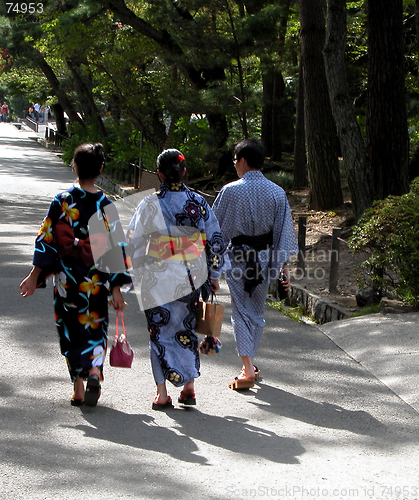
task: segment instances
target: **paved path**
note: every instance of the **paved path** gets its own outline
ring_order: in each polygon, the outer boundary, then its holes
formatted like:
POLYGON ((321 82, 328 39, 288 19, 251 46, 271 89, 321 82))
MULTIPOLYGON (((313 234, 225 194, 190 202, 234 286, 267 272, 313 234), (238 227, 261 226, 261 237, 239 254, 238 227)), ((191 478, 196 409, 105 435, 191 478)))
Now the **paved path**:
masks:
MULTIPOLYGON (((267 306, 267 324, 256 361, 264 375, 257 387, 239 394, 228 389, 227 384, 239 369, 229 318, 229 295, 224 285, 220 299, 226 306, 222 354, 203 358, 201 376, 197 382, 198 407, 188 410, 178 408, 166 413, 153 412, 150 405, 155 391, 149 367, 146 324, 133 294, 127 296, 126 325, 136 356, 131 370, 106 367, 103 393, 98 408, 72 408, 69 403, 71 388, 64 360, 60 355, 52 314, 52 291, 50 287, 25 300, 19 296, 18 284, 30 267, 34 237, 53 195, 71 185, 75 176, 54 153, 48 152, 10 124, 0 124, 0 240, 1 306, 0 341, 3 349, 0 370, 0 500, 33 500, 216 499, 279 498, 284 499, 419 498, 419 440, 416 386, 418 358, 418 315, 387 318, 376 316, 318 327, 298 324, 267 306)), ((176 401, 179 390, 172 388, 169 392, 176 401)))

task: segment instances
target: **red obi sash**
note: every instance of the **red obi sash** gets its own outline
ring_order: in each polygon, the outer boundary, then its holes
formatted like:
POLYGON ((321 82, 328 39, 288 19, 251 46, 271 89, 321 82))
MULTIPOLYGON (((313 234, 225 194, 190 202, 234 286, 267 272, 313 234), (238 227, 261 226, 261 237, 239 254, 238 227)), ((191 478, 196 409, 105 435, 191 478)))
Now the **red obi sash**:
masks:
POLYGON ((91 246, 90 239, 88 236, 85 240, 78 239, 76 238, 72 229, 68 224, 63 221, 59 221, 56 225, 55 229, 54 242, 59 257, 70 256, 82 259, 86 266, 91 267, 94 262, 91 246))

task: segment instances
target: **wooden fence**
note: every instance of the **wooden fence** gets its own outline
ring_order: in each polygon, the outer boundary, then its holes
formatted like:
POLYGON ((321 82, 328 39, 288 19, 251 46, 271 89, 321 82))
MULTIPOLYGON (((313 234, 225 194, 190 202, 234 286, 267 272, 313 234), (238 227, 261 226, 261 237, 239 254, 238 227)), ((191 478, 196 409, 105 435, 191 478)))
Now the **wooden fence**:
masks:
MULTIPOLYGON (((331 237, 330 267, 329 280, 329 293, 336 293, 337 290, 339 267, 340 245, 342 241, 345 245, 348 242, 341 238, 341 228, 334 228, 331 235, 313 228, 308 228, 325 236, 331 237)), ((300 216, 298 222, 298 242, 299 252, 297 262, 297 270, 304 276, 306 272, 306 254, 307 250, 306 246, 307 218, 304 216, 300 216)))

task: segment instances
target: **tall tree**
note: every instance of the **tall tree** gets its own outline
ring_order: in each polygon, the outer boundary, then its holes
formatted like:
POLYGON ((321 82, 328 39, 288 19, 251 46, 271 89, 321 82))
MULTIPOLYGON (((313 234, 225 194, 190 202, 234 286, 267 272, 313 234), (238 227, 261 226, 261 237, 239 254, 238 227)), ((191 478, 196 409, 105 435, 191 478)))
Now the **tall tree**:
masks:
POLYGON ((282 152, 283 146, 281 124, 283 122, 282 117, 283 112, 282 107, 285 90, 285 83, 281 73, 271 61, 269 66, 265 67, 262 75, 263 93, 262 128, 262 140, 265 144, 268 156, 274 161, 281 161, 282 157, 282 152))
POLYGON ((368 159, 364 142, 354 111, 352 101, 350 97, 346 74, 345 52, 346 48, 347 19, 346 0, 327 0, 328 13, 327 18, 327 31, 324 55, 326 72, 333 115, 336 123, 346 172, 355 214, 358 218, 372 203, 372 193, 370 164, 368 159))
MULTIPOLYGON (((163 50, 167 60, 175 64, 193 86, 198 90, 204 90, 209 88, 217 82, 225 80, 225 65, 204 57, 199 58, 200 63, 198 67, 192 62, 180 44, 168 29, 169 25, 160 29, 146 20, 140 17, 132 10, 128 8, 124 0, 97 0, 98 4, 107 8, 115 14, 119 20, 159 45, 163 50)), ((219 172, 221 173, 231 166, 223 152, 228 136, 228 126, 225 114, 216 106, 209 106, 206 114, 212 132, 211 139, 213 148, 220 156, 219 172)), ((178 15, 178 21, 183 31, 186 25, 192 29, 197 29, 192 26, 194 18, 184 7, 173 4, 172 7, 178 15)))
POLYGON ((86 82, 86 78, 83 78, 80 68, 69 58, 67 58, 66 62, 73 78, 74 83, 80 102, 86 102, 87 106, 85 105, 87 116, 92 116, 100 132, 102 139, 106 144, 107 140, 107 132, 100 113, 90 89, 86 82))
MULTIPOLYGON (((280 27, 278 30, 269 30, 267 40, 264 44, 264 50, 260 57, 262 69, 263 99, 262 118, 262 139, 269 155, 273 161, 278 161, 282 160, 283 142, 284 116, 285 86, 284 78, 280 70, 284 50, 287 27, 292 0, 285 0, 276 6, 276 16, 272 15, 272 11, 268 11, 265 17, 269 12, 271 21, 280 27), (268 46, 271 50, 266 50, 268 46)), ((262 3, 259 3, 259 11, 262 7, 262 3)), ((251 10, 248 14, 255 14, 251 10)), ((264 25, 267 26, 266 20, 264 25)))
POLYGON ((293 187, 297 189, 309 186, 308 185, 307 168, 306 157, 304 112, 304 79, 302 73, 302 68, 301 59, 300 59, 297 89, 297 97, 296 114, 295 127, 294 150, 294 172, 293 187))
POLYGON ((409 190, 408 173, 408 161, 409 143, 405 95, 404 46, 403 19, 403 0, 368 0, 368 92, 366 122, 366 141, 367 149, 371 162, 375 199, 382 199, 390 195, 400 195, 405 193, 409 190))
POLYGON ((342 205, 343 201, 340 178, 338 158, 339 146, 335 124, 331 109, 322 51, 324 46, 325 38, 325 21, 321 0, 300 0, 301 46, 301 55, 304 81, 305 129, 307 145, 307 162, 309 178, 309 208, 317 210, 328 209, 342 205))
POLYGON ((76 111, 66 91, 61 84, 53 69, 43 56, 41 52, 27 42, 22 40, 21 43, 21 48, 25 46, 27 57, 41 69, 48 81, 62 108, 67 114, 71 122, 81 124, 84 128, 85 124, 83 120, 76 111))
MULTIPOLYGON (((2 33, 2 38, 7 47, 11 60, 16 61, 20 65, 25 64, 29 69, 36 67, 43 73, 59 103, 61 107, 67 114, 70 120, 83 126, 85 125, 83 120, 79 117, 75 109, 72 101, 64 85, 42 51, 37 46, 38 41, 42 36, 42 31, 34 16, 29 15, 24 18, 17 16, 12 17, 8 26, 3 28, 2 33)), ((14 68, 12 63, 10 69, 14 68)))

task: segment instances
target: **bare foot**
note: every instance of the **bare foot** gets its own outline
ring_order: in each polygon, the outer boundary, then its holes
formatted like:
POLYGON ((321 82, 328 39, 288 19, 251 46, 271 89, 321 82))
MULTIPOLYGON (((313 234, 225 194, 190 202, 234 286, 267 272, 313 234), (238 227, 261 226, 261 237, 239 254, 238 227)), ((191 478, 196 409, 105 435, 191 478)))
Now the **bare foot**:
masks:
POLYGON ((80 400, 84 398, 85 391, 83 379, 81 377, 77 377, 76 381, 74 383, 74 390, 73 399, 80 400))
POLYGON ((183 390, 182 392, 186 395, 190 395, 194 394, 194 382, 193 380, 188 382, 184 385, 183 390))

